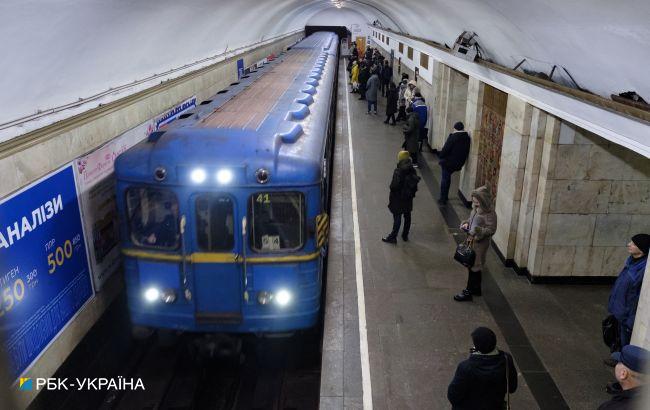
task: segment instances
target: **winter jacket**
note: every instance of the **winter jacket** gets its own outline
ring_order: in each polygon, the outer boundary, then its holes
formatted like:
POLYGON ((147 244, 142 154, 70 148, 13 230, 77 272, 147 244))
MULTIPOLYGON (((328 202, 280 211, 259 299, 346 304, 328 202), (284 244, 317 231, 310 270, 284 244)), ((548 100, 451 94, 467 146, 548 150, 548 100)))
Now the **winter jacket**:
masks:
POLYGON ((366 87, 366 100, 371 101, 377 102, 377 97, 378 91, 381 85, 380 80, 377 74, 372 74, 367 82, 366 87))
POLYGON ((359 68, 358 64, 354 64, 351 71, 352 75, 351 80, 353 84, 355 84, 359 82, 359 68))
POLYGON ((468 220, 463 221, 461 225, 466 223, 470 226, 468 234, 474 238, 473 249, 475 251, 476 257, 474 264, 470 269, 475 272, 481 271, 485 264, 486 256, 490 243, 490 239, 495 233, 497 226, 497 216, 494 210, 492 196, 488 189, 484 185, 472 191, 471 196, 477 198, 480 204, 479 207, 473 209, 468 220))
POLYGON ((387 96, 386 115, 389 116, 397 112, 397 110, 398 92, 396 88, 391 89, 390 86, 387 92, 387 96))
POLYGON ((407 122, 403 127, 405 142, 403 146, 405 150, 409 151, 410 153, 414 153, 418 151, 419 131, 419 123, 418 114, 412 111, 413 112, 408 113, 407 122))
POLYGON ((624 390, 614 393, 613 397, 599 406, 597 410, 632 410, 641 409, 642 399, 642 387, 638 387, 632 389, 624 390))
POLYGON ((407 85, 404 95, 405 102, 407 106, 411 104, 414 96, 415 90, 415 88, 412 89, 407 85))
POLYGON ((413 167, 411 158, 407 158, 399 162, 396 169, 394 171, 390 186, 389 202, 388 207, 391 213, 397 213, 401 214, 412 211, 413 201, 415 194, 416 193, 408 188, 408 185, 415 183, 416 187, 420 178, 413 167))
POLYGON ((518 386, 517 379, 517 372, 510 354, 497 350, 494 354, 473 354, 467 359, 459 364, 453 379, 448 388, 447 396, 454 410, 502 410, 507 390, 511 393, 515 392, 518 386), (507 361, 508 381, 506 379, 506 357, 507 361))
POLYGON ((469 134, 464 131, 458 131, 449 135, 442 149, 438 154, 440 160, 439 162, 441 166, 450 171, 458 171, 462 168, 468 157, 470 149, 471 140, 469 134))
POLYGON ((367 67, 359 70, 358 79, 359 84, 365 89, 365 87, 370 77, 369 70, 367 67))
POLYGON ((418 114, 419 122, 420 126, 420 130, 424 129, 426 126, 428 115, 428 108, 425 103, 423 99, 419 97, 414 98, 412 106, 414 111, 418 114))
POLYGON ((392 80, 393 72, 392 67, 389 65, 384 65, 382 71, 382 78, 385 83, 387 83, 391 81, 392 80))
POLYGON ((635 262, 631 256, 627 258, 624 267, 620 273, 613 287, 609 298, 608 309, 609 313, 614 315, 619 322, 628 329, 633 329, 637 308, 647 260, 647 255, 635 262))

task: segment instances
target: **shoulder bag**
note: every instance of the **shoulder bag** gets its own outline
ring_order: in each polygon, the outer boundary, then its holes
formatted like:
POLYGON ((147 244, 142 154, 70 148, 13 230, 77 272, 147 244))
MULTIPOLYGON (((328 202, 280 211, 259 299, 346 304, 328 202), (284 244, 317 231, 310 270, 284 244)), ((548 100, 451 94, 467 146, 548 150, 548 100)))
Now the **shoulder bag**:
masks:
POLYGON ((473 245, 473 239, 469 236, 466 241, 463 243, 458 244, 456 250, 454 254, 454 259, 464 266, 469 268, 473 266, 475 262, 476 258, 476 254, 472 247, 473 245))

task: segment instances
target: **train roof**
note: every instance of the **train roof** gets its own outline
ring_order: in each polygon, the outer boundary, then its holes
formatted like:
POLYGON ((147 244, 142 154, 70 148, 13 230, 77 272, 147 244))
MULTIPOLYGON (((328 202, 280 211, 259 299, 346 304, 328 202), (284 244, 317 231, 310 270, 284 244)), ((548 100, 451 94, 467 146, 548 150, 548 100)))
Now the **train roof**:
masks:
POLYGON ((235 172, 235 185, 257 185, 255 173, 260 167, 270 172, 269 185, 305 185, 319 182, 332 93, 336 91, 334 82, 336 70, 338 38, 334 33, 318 32, 301 41, 260 69, 232 84, 228 91, 218 93, 198 107, 186 118, 174 121, 165 129, 150 135, 148 139, 138 144, 118 157, 115 168, 118 179, 136 182, 155 182, 154 171, 161 167, 166 169, 166 178, 162 183, 182 185, 189 181, 188 177, 191 171, 199 167, 207 171, 229 169, 235 172))

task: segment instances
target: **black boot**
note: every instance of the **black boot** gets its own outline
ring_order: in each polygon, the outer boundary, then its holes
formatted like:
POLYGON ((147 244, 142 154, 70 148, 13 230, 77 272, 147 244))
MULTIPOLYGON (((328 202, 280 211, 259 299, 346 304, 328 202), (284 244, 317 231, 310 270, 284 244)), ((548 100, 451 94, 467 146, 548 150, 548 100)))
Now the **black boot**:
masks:
POLYGON ((382 241, 388 243, 395 244, 397 243, 397 239, 393 236, 387 235, 389 236, 382 237, 382 241))
POLYGON ((469 290, 465 289, 458 294, 454 296, 454 300, 460 302, 468 301, 472 301, 473 297, 469 290))
POLYGON ((481 296, 482 294, 481 290, 482 276, 482 271, 477 271, 475 272, 468 268, 468 273, 467 290, 474 296, 481 296))

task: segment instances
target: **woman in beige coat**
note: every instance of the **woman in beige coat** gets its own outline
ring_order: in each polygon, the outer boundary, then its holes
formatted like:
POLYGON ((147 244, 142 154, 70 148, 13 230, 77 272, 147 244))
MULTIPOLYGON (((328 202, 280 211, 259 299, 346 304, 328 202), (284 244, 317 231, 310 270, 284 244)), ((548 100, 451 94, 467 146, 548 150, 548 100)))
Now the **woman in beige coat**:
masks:
POLYGON ((473 248, 476 254, 476 259, 474 265, 468 269, 468 274, 467 287, 460 293, 454 296, 455 301, 471 301, 474 296, 481 296, 481 292, 482 270, 485 263, 486 255, 489 248, 491 237, 495 233, 497 225, 497 217, 494 209, 492 196, 489 190, 485 185, 474 190, 471 195, 473 209, 468 220, 462 222, 460 229, 468 233, 468 237, 473 241, 473 248))

